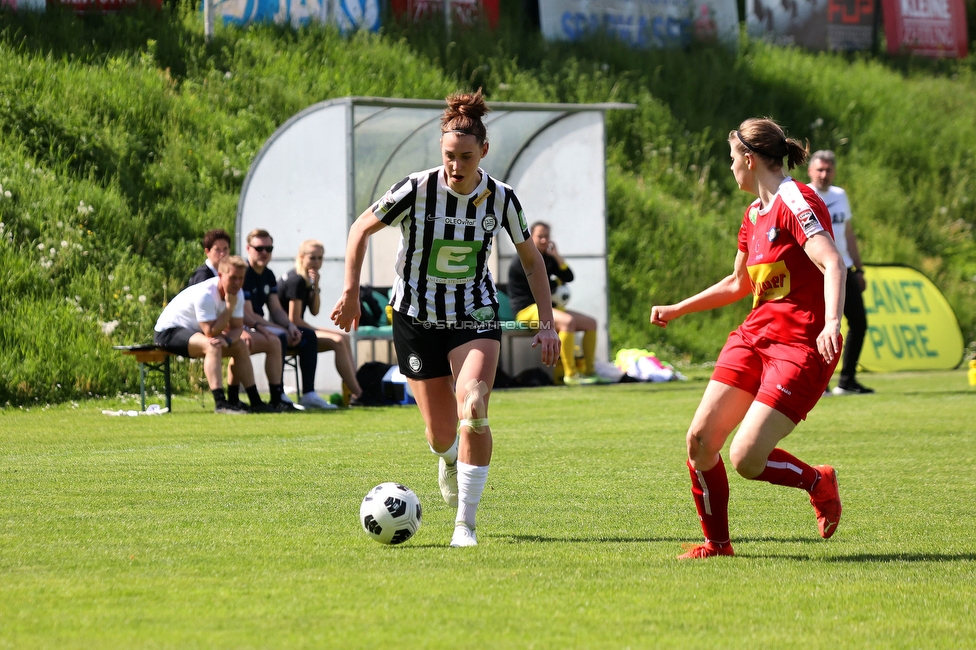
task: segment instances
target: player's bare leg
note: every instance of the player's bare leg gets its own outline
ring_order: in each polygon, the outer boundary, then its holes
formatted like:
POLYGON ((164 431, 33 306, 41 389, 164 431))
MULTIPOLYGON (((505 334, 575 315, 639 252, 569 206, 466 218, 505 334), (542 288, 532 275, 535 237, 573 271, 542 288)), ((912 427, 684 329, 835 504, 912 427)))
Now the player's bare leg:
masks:
POLYGON ((500 347, 497 341, 480 338, 452 351, 449 356, 455 374, 457 391, 455 407, 460 423, 460 444, 457 468, 458 478, 458 510, 451 546, 473 546, 477 544, 476 531, 476 514, 487 478, 492 452, 493 441, 488 416, 488 404, 500 347))

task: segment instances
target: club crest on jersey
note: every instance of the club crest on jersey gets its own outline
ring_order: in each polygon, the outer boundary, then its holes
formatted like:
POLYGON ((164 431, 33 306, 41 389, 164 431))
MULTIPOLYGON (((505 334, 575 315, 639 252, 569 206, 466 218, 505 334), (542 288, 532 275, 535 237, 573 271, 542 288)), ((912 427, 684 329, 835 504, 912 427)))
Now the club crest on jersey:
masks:
POLYGON ((477 208, 483 202, 492 194, 491 190, 486 188, 481 194, 472 201, 473 205, 477 208))
POLYGON ((265 284, 267 285, 264 285, 263 291, 266 296, 270 295, 271 291, 271 289, 270 285, 265 284))
POLYGON ((487 232, 493 232, 497 225, 497 220, 494 214, 486 214, 482 221, 482 228, 487 232))
POLYGON ((758 212, 758 208, 752 207, 749 212, 748 218, 753 225, 757 224, 758 212))
POLYGON ((470 312, 471 318, 480 323, 490 322, 494 318, 495 312, 491 306, 486 306, 470 312))
POLYGON ((417 354, 411 353, 408 358, 408 366, 412 372, 417 373, 421 370, 423 365, 421 360, 417 354))
POLYGON ((778 238, 779 232, 779 228, 773 227, 767 231, 766 236, 769 242, 774 242, 778 238))
POLYGON ((377 204, 377 207, 379 211, 384 213, 389 211, 395 204, 395 198, 391 194, 387 193, 377 204))

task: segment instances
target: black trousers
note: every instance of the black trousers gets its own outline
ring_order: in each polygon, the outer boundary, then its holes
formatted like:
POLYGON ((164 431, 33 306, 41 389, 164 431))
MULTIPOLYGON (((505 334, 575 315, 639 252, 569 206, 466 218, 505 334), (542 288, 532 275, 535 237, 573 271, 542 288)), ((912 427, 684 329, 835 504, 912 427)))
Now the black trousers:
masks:
MULTIPOLYGON (((299 328, 303 337, 297 346, 302 378, 302 392, 307 393, 314 390, 318 353, 318 345, 315 331, 311 329, 299 328)), ((279 341, 281 342, 283 354, 282 359, 286 355, 288 350, 287 333, 278 334, 279 341)))
POLYGON ((844 347, 842 355, 842 364, 839 383, 843 385, 855 380, 856 368, 862 349, 867 327, 867 321, 862 294, 858 285, 857 279, 852 270, 848 269, 846 284, 846 297, 844 309, 844 314, 848 323, 848 331, 844 343, 844 347))

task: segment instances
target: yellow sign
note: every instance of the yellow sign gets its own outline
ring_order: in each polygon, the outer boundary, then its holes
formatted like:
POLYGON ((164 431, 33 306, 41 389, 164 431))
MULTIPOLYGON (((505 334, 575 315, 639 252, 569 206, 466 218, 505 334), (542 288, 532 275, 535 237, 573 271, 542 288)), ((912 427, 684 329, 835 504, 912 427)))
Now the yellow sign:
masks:
POLYGON ((964 351, 963 337, 952 308, 937 287, 920 272, 909 266, 865 266, 866 289, 863 295, 868 327, 858 365, 867 371, 880 372, 912 370, 954 369, 962 362, 964 351))

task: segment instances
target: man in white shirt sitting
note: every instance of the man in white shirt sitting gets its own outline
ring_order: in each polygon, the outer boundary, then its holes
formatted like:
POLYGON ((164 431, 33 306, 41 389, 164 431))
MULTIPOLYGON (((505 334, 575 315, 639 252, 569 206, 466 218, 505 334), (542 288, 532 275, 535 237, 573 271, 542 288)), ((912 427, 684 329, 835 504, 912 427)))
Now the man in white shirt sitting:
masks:
POLYGON ((250 402, 250 412, 269 412, 271 408, 262 401, 255 385, 249 350, 242 340, 244 305, 242 288, 246 267, 244 260, 238 256, 225 256, 219 261, 217 277, 190 286, 176 296, 164 309, 155 326, 154 340, 162 349, 189 358, 203 358, 205 374, 215 401, 215 413, 242 414, 249 412, 243 406, 230 404, 227 400, 222 385, 222 358, 233 358, 237 367, 237 375, 246 389, 250 402))

